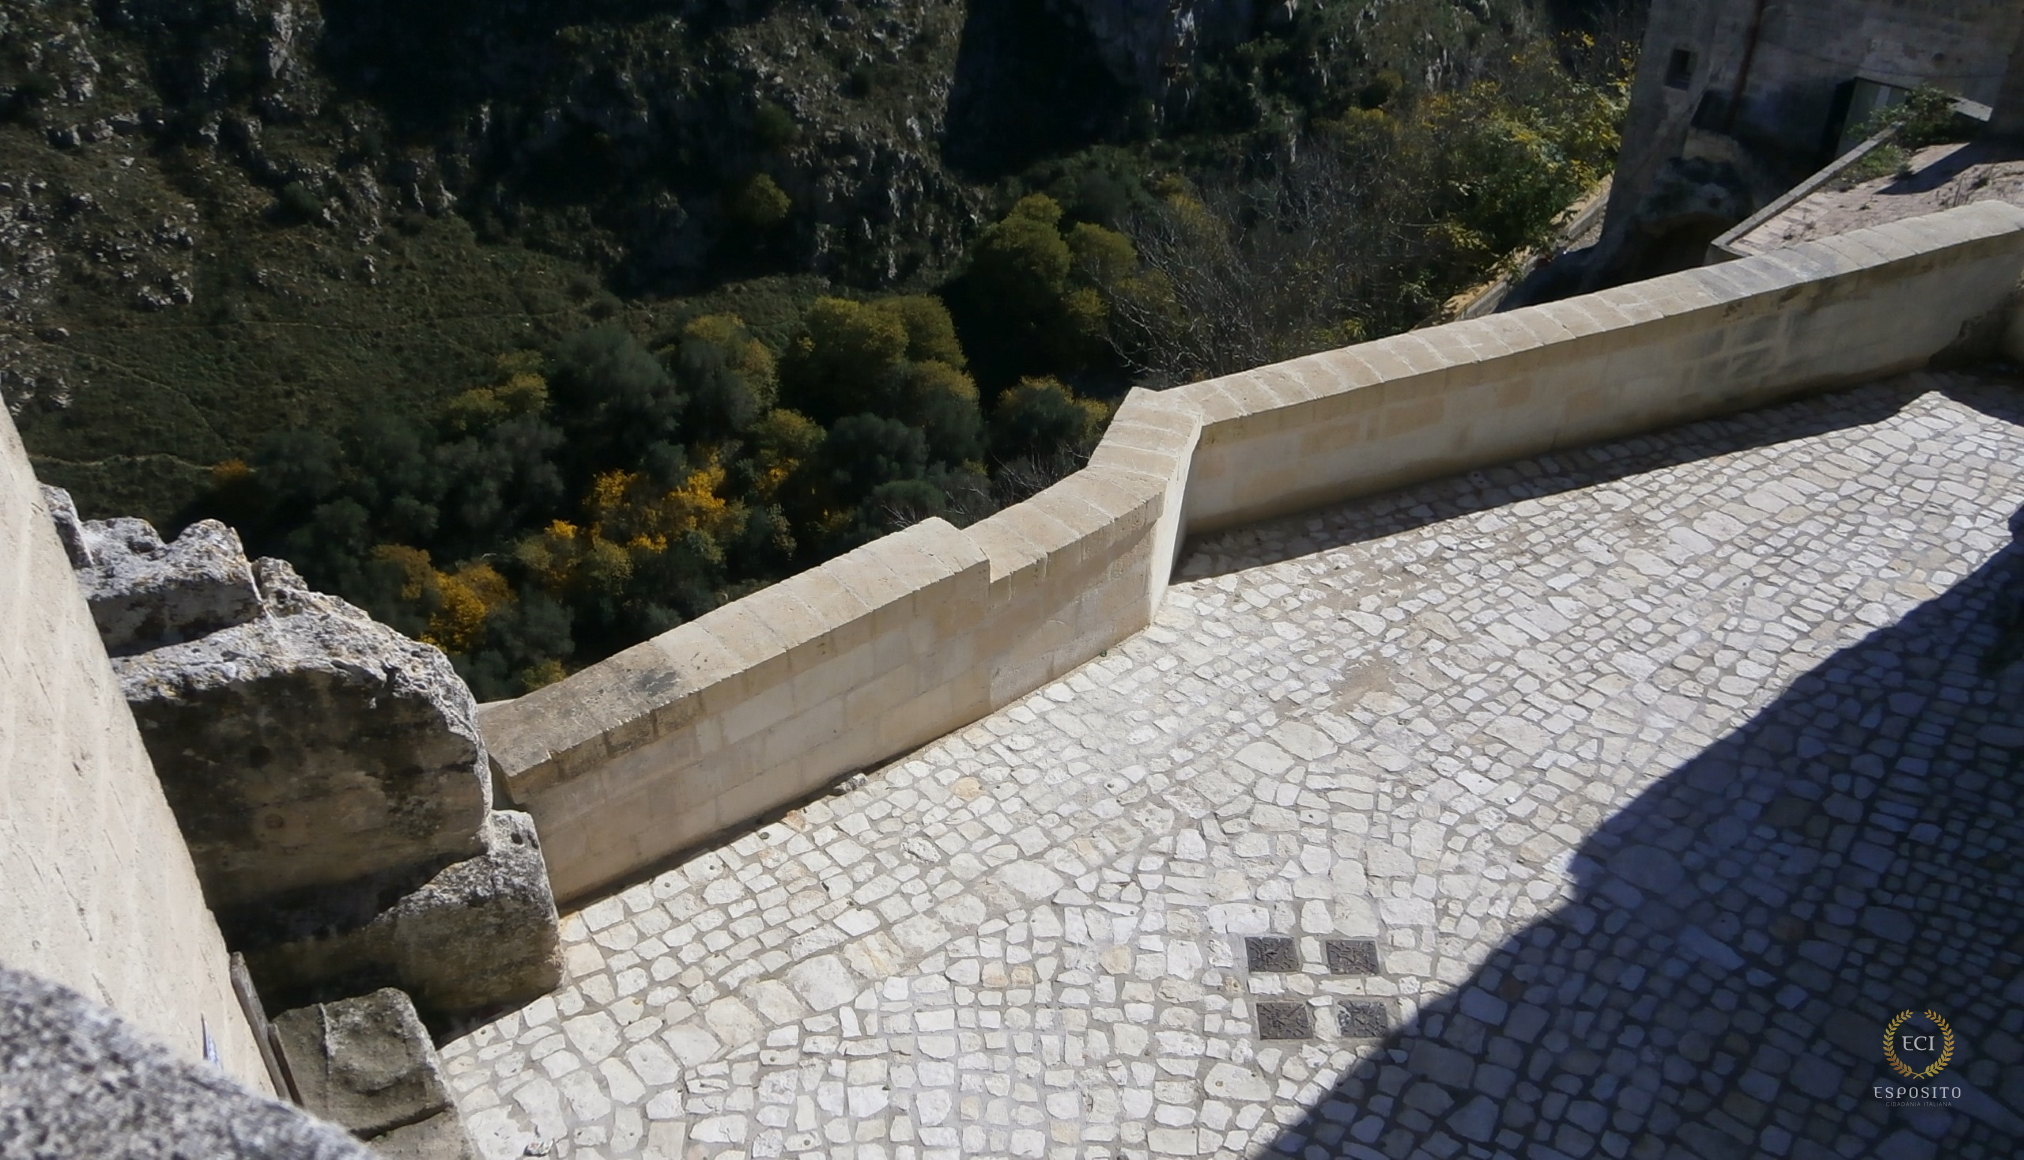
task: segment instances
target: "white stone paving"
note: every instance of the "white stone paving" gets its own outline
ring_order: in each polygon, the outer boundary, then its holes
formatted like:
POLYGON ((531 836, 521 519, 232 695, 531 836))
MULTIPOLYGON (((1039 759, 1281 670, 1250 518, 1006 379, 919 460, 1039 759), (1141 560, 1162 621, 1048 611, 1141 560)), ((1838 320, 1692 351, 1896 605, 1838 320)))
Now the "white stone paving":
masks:
MULTIPOLYGON (((2008 386, 1918 377, 1445 482, 1195 544, 1153 628, 1018 703, 785 817, 566 917, 567 983, 555 994, 446 1044, 443 1058, 487 1157, 1137 1157, 1258 1155, 1275 1146, 1309 1155, 1714 1155, 1879 1155, 1915 1160, 1994 1129, 2001 1108, 1959 1128, 1863 1112, 1853 1066, 1824 1041, 1839 981, 1784 968, 1777 923, 1813 913, 1809 880, 1776 885, 1719 844, 1769 842, 1787 872, 1812 833, 1831 859, 1862 861, 1860 834, 1826 826, 1849 786, 1735 788, 1704 818, 1669 778, 1788 696, 1796 680, 1978 573, 2011 541, 2005 519, 2024 502, 2024 430, 2004 418, 2024 397, 2008 386), (1698 824, 1695 834, 1643 843, 1623 820, 1639 804, 1698 824), (1796 1018, 1784 1062, 1737 1064, 1796 1018), (1593 929, 1596 942, 1561 959, 1526 949, 1593 929)), ((1997 1099, 2024 1088, 2014 1034, 1989 1026, 1956 1068, 1997 1099)), ((1831 881, 1812 930, 1865 910, 1831 881)))

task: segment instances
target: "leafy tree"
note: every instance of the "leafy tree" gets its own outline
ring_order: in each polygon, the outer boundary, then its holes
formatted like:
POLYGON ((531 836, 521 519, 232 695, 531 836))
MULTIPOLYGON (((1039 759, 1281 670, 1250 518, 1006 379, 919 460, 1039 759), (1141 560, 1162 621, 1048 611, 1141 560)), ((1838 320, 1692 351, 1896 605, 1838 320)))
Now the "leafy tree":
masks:
POLYGON ((372 552, 375 561, 389 566, 400 574, 400 600, 425 610, 428 619, 418 638, 451 654, 473 653, 484 638, 489 619, 516 601, 517 596, 506 580, 488 561, 469 561, 448 574, 435 568, 426 550, 399 545, 379 545, 372 552))
POLYGON ((555 409, 567 436, 576 478, 585 478, 601 463, 636 464, 649 446, 661 442, 679 442, 686 397, 660 362, 629 332, 617 325, 604 325, 574 334, 557 345, 550 382, 555 409))
POLYGON ((437 446, 436 459, 443 478, 438 533, 433 542, 453 557, 486 550, 560 509, 568 493, 560 466, 566 437, 563 431, 538 414, 522 414, 476 434, 437 446))
POLYGON ((859 414, 839 420, 831 427, 822 449, 826 481, 838 506, 855 507, 881 485, 899 480, 920 479, 928 464, 928 446, 922 432, 901 422, 871 414, 859 414))
POLYGON ((873 304, 875 308, 899 320, 908 339, 904 357, 911 362, 938 362, 959 371, 964 369, 967 361, 960 344, 952 317, 941 299, 926 295, 886 297, 873 304))
POLYGON ((571 611, 547 593, 522 586, 516 600, 495 611, 487 618, 484 636, 477 649, 459 665, 480 701, 514 696, 561 679, 567 674, 563 659, 575 653, 571 611))
POLYGON ((1362 94, 1374 107, 1356 104, 1314 121, 1296 150, 1248 173, 1166 185, 1159 210, 1134 217, 1127 228, 1140 262, 1139 272, 1105 287, 1112 318, 1109 334, 1121 357, 1152 384, 1183 382, 1261 365, 1417 325, 1449 297, 1480 280, 1506 253, 1549 237, 1554 218, 1613 164, 1624 101, 1622 77, 1598 85, 1575 79, 1546 46, 1513 55, 1476 80, 1444 90, 1417 92, 1385 82, 1362 94))
POLYGON ((770 409, 777 399, 778 388, 775 358, 766 345, 735 314, 710 314, 691 319, 682 330, 682 345, 697 342, 709 343, 725 351, 729 366, 744 378, 763 410, 770 409))
POLYGON ((752 116, 754 137, 760 146, 767 150, 778 150, 794 143, 800 136, 800 129, 791 113, 776 103, 762 100, 757 105, 752 116))
POLYGON ((548 403, 548 383, 542 372, 543 358, 536 351, 517 351, 496 360, 505 380, 497 384, 474 387, 451 398, 444 406, 443 427, 448 435, 465 435, 479 433, 510 419, 543 413, 548 403))
POLYGON ((671 366, 675 380, 691 400, 691 433, 707 440, 720 440, 743 431, 771 408, 779 393, 773 356, 735 315, 708 315, 693 320, 685 326, 679 342, 662 356, 671 366))
POLYGON ((783 222, 792 210, 792 200, 770 175, 760 173, 752 176, 736 186, 729 196, 727 209, 732 219, 750 229, 767 230, 783 222))
POLYGON ((1000 396, 992 415, 991 438, 993 454, 1002 461, 1021 459, 1039 460, 1066 453, 1086 458, 1096 443, 1109 416, 1109 408, 1100 402, 1077 398, 1072 390, 1054 378, 1026 378, 1000 396))
POLYGON ((981 458, 982 419, 977 387, 970 377, 948 364, 936 360, 903 364, 889 372, 892 412, 920 430, 926 442, 931 461, 951 465, 981 458))
POLYGON ((1102 293, 1103 279, 1121 277, 1137 265, 1130 239, 1096 224, 1066 223, 1062 208, 1052 197, 1036 193, 1022 197, 1002 219, 986 229, 971 250, 968 265, 956 290, 969 321, 965 331, 986 351, 983 357, 999 374, 1077 373, 1105 360, 1108 307, 1102 293))
POLYGON ((873 305, 839 298, 818 298, 803 319, 803 332, 789 347, 780 366, 783 396, 790 405, 821 421, 877 409, 884 401, 880 396, 888 372, 905 358, 910 343, 905 318, 873 305))
POLYGON ((815 417, 839 422, 847 415, 878 416, 913 429, 922 442, 926 462, 956 464, 980 455, 981 414, 976 385, 962 369, 966 360, 947 309, 935 298, 914 296, 860 303, 839 299, 818 299, 805 321, 805 331, 791 347, 780 371, 788 397, 815 417))
POLYGON ((758 421, 749 433, 752 453, 743 465, 747 489, 762 503, 770 502, 779 494, 784 484, 817 456, 827 435, 823 428, 798 412, 776 408, 758 421))

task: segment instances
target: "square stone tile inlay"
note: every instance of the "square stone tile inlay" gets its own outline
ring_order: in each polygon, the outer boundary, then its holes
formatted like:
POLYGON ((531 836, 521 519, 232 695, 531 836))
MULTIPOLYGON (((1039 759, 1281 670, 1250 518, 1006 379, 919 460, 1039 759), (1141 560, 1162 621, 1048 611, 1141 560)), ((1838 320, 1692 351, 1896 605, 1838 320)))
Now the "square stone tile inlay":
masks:
POLYGON ((1386 1035, 1390 1028, 1389 1012, 1383 1003, 1368 1001, 1343 1001, 1337 1005, 1336 1013, 1339 1033, 1344 1036, 1360 1038, 1380 1038, 1386 1035))
POLYGON ((1314 1031, 1312 1008, 1303 1003, 1266 1002, 1257 1004, 1258 1031, 1262 1039, 1307 1039, 1312 1037, 1314 1031))
POLYGON ((1301 962, 1294 939, 1289 937, 1270 936, 1246 937, 1245 943, 1249 970, 1256 972, 1288 973, 1301 971, 1301 962))
POLYGON ((1326 953, 1329 973, 1339 975, 1373 975, 1381 973, 1375 943, 1366 939, 1350 939, 1346 940, 1329 940, 1326 944, 1326 953))

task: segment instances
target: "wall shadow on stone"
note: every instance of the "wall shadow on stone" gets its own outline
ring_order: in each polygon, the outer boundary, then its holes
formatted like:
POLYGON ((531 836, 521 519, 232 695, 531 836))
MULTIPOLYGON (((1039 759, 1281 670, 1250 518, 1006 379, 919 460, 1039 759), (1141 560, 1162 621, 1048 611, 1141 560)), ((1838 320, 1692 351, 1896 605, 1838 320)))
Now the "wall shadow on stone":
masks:
POLYGON ((1699 421, 1654 432, 1562 450, 1329 506, 1327 512, 1354 512, 1354 518, 1330 520, 1317 530, 1309 526, 1318 513, 1291 516, 1190 538, 1179 557, 1192 563, 1176 580, 1212 577, 1382 538, 1472 513, 1598 485, 1641 473, 1814 436, 1833 430, 1882 422, 1925 391, 1939 388, 1952 399, 2007 421, 2024 423, 2024 400, 2015 384, 1964 374, 1906 376, 1699 421))
POLYGON ((2024 148, 2017 143, 1992 139, 1982 139, 1965 144, 1933 163, 1908 176, 1899 178, 1877 191, 1878 197, 1887 197, 1929 193, 1960 177, 1963 172, 1974 166, 1992 164, 2015 159, 2024 148))
MULTIPOLYGON (((1446 987, 1279 1137, 1277 1154, 1307 1157, 1520 1156, 1535 1160, 1571 1157, 1879 1156, 1897 1160, 2024 1155, 2024 864, 2015 859, 2024 835, 2024 666, 2015 647, 2024 615, 2024 545, 2013 544, 1954 587, 1801 676, 1767 709, 1655 784, 1583 841, 1568 864, 1568 901, 1507 939, 1463 984, 1446 987), (1890 1107, 1872 1095, 1872 1084, 1902 1083, 1882 1055, 1884 1025, 1900 1010, 1933 1008, 1950 1021, 1958 1040, 1951 1067, 1933 1082, 1964 1088, 1951 1107, 1890 1107)), ((1315 1041, 1344 1046, 1331 1012, 1321 1011, 1315 1041)))

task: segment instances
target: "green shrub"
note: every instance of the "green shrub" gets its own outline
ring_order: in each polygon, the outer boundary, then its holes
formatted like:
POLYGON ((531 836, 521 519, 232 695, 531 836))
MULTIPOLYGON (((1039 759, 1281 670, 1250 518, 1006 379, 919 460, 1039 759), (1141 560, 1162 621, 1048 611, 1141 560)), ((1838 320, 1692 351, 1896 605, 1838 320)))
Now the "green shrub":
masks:
POLYGON ((278 203, 282 212, 297 220, 308 220, 317 217, 325 208, 325 201, 303 181, 287 183, 278 193, 278 203))
POLYGON ((791 199, 770 176, 762 173, 752 176, 735 187, 729 198, 729 212, 734 221, 756 230, 770 229, 787 219, 792 207, 791 199))
POLYGON ((1054 378, 1025 378, 1001 395, 993 410, 991 429, 992 452, 1001 462, 1019 459, 1040 460, 1063 454, 1086 456, 1100 438, 1110 410, 1099 402, 1077 398, 1072 390, 1054 378))
POLYGON ((760 147, 767 150, 780 150, 792 144, 800 137, 800 130, 793 116, 784 107, 769 101, 761 101, 753 112, 753 135, 760 147))
POLYGON ((1930 85, 1921 85, 1908 94, 1903 102, 1879 112, 1869 124, 1876 126, 1864 135, 1869 136, 1885 127, 1896 127, 1895 142, 1913 151, 1933 145, 1966 140, 1962 119, 1955 111, 1956 96, 1930 85))

